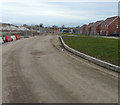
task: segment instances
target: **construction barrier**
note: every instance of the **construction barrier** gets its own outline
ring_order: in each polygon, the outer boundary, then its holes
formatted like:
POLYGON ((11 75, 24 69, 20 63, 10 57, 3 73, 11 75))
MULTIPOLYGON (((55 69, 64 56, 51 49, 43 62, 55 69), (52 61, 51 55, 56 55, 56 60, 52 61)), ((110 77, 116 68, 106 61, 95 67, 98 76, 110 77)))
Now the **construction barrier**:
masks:
POLYGON ((4 43, 2 42, 6 43, 4 42, 10 42, 16 40, 20 40, 20 36, 18 35, 7 36, 3 35, 3 37, 0 37, 0 43, 4 43))
POLYGON ((0 44, 4 43, 3 42, 3 40, 1 36, 0 38, 0 44))
POLYGON ((13 41, 17 39, 16 38, 15 36, 11 36, 11 37, 13 41))
POLYGON ((4 42, 11 42, 12 40, 11 36, 4 36, 6 37, 2 39, 4 39, 4 42))
POLYGON ((20 40, 20 36, 19 35, 15 35, 16 39, 16 40, 20 40))

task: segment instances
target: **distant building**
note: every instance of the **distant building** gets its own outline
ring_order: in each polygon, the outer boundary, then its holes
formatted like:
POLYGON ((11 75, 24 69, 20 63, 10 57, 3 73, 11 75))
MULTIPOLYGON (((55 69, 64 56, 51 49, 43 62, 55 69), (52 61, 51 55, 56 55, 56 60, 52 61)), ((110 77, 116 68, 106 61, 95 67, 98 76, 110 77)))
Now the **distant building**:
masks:
POLYGON ((73 33, 73 29, 69 28, 65 28, 67 29, 62 29, 61 32, 64 33, 73 33))
POLYGON ((120 18, 117 16, 108 18, 103 22, 102 21, 101 28, 100 35, 113 35, 111 34, 116 35, 118 34, 119 24, 118 24, 120 20, 120 18))
POLYGON ((74 28, 73 31, 73 33, 78 34, 80 34, 80 28, 74 28))
POLYGON ((0 23, 0 36, 4 35, 5 36, 17 35, 17 34, 21 35, 25 35, 23 34, 27 31, 30 31, 28 28, 20 26, 16 26, 12 24, 4 23, 0 23))

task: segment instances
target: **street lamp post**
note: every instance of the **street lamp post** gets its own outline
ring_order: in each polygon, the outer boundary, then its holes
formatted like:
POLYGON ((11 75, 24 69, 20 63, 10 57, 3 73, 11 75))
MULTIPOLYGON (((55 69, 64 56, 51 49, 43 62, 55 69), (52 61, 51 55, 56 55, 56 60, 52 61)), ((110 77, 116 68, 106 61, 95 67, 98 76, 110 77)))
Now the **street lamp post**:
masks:
POLYGON ((39 26, 39 36, 40 34, 40 24, 39 26))

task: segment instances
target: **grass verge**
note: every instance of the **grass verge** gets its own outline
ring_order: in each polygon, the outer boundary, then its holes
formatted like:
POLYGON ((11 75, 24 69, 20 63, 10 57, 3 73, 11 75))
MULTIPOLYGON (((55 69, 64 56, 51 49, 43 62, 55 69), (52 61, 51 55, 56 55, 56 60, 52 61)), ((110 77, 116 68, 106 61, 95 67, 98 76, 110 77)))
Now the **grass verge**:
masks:
POLYGON ((118 39, 112 39, 97 37, 83 36, 79 37, 69 36, 63 36, 63 39, 66 44, 70 47, 76 50, 86 54, 102 60, 116 65, 120 66, 120 63, 118 63, 120 55, 120 53, 117 52, 119 52, 118 49, 118 39))

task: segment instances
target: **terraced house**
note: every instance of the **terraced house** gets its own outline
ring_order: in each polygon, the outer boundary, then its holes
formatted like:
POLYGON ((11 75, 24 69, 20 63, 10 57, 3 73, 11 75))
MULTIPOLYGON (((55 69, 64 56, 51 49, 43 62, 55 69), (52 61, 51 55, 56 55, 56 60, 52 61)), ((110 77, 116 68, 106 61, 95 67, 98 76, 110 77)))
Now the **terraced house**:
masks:
POLYGON ((91 27, 91 33, 89 34, 94 35, 100 35, 101 27, 102 22, 105 22, 102 20, 100 21, 98 21, 94 23, 91 27))
POLYGON ((101 28, 100 35, 118 35, 119 23, 118 25, 120 17, 116 16, 114 17, 107 18, 103 23, 102 21, 101 28))
POLYGON ((86 31, 87 35, 91 35, 92 29, 92 25, 95 23, 89 23, 86 28, 86 31))
POLYGON ((86 34, 86 32, 87 24, 84 24, 84 25, 80 27, 80 33, 82 34, 86 34))

